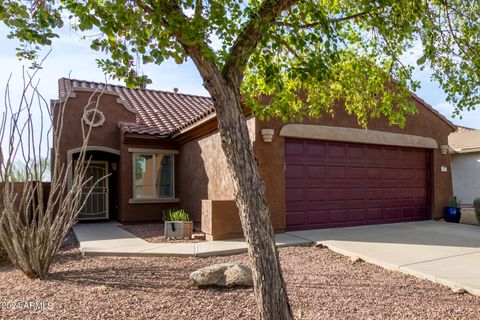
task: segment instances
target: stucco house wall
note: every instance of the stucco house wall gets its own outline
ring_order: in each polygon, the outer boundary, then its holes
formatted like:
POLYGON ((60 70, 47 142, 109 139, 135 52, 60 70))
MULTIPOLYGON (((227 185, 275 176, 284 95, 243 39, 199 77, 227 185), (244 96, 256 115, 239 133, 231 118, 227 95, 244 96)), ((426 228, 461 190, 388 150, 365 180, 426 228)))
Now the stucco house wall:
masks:
POLYGON ((474 198, 480 197, 480 152, 472 153, 458 154, 452 155, 453 181, 453 185, 454 193, 461 206, 472 206, 474 198))
POLYGON ((454 194, 462 207, 472 207, 474 198, 480 197, 480 130, 469 128, 459 126, 455 132, 449 135, 449 143, 452 160, 453 180, 453 186, 454 194))
MULTIPOLYGON (((150 90, 134 90, 118 86, 109 86, 109 91, 100 97, 99 110, 105 115, 105 123, 93 129, 89 145, 93 151, 110 152, 111 169, 116 171, 117 189, 115 219, 127 223, 135 223, 161 220, 164 210, 171 208, 181 208, 186 210, 195 222, 202 222, 202 228, 209 240, 236 237, 243 235, 234 198, 234 186, 221 145, 221 141, 213 108, 209 98, 150 90), (133 153, 140 149, 174 152, 175 194, 173 198, 133 199, 133 153)), ((333 116, 325 113, 319 120, 306 118, 299 122, 285 123, 278 119, 263 121, 250 115, 247 122, 254 151, 258 161, 260 173, 265 183, 266 196, 274 229, 278 232, 286 229, 286 187, 285 170, 286 166, 285 149, 286 139, 299 138, 306 140, 358 142, 353 134, 351 141, 345 133, 348 128, 366 132, 359 129, 356 119, 350 115, 339 104, 333 116), (265 142, 262 133, 262 129, 273 129, 274 133, 272 142, 265 142), (330 135, 318 136, 310 132, 307 127, 331 131, 330 135), (291 125, 297 125, 295 130, 300 136, 292 136, 291 125), (336 140, 342 135, 344 140, 336 140)), ((451 158, 449 154, 443 154, 440 147, 448 144, 448 135, 455 127, 421 100, 414 96, 418 111, 415 115, 408 117, 405 128, 390 126, 385 118, 371 119, 368 126, 369 137, 375 136, 374 140, 366 140, 364 144, 396 145, 390 138, 403 136, 408 143, 402 146, 427 150, 422 154, 428 154, 429 174, 428 207, 431 218, 441 218, 444 205, 452 194, 451 158)), ((60 146, 62 153, 61 161, 67 161, 70 153, 82 144, 82 119, 85 107, 92 98, 92 90, 103 84, 64 79, 60 81, 79 86, 70 96, 65 116, 64 140, 60 146)))
POLYGON ((63 127, 61 131, 57 127, 59 113, 65 100, 52 101, 53 111, 53 123, 55 132, 60 133, 61 137, 59 148, 62 151, 60 155, 60 161, 66 163, 68 151, 77 149, 82 146, 83 142, 82 130, 87 130, 88 128, 82 120, 85 110, 95 108, 98 100, 98 105, 97 110, 105 115, 105 121, 101 126, 93 128, 88 143, 90 149, 94 151, 96 147, 107 148, 118 151, 120 150, 120 140, 118 139, 120 132, 117 122, 130 122, 135 121, 136 115, 117 102, 117 96, 109 94, 94 94, 91 92, 75 91, 70 94, 66 101, 63 118, 63 127))
MULTIPOLYGON (((218 201, 229 202, 234 202, 234 191, 233 180, 229 173, 226 158, 222 149, 220 134, 216 130, 201 137, 184 143, 180 145, 179 170, 180 204, 190 215, 194 221, 202 221, 202 201, 210 199, 218 201)), ((255 129, 256 119, 252 117, 247 120, 247 124, 249 128, 250 137, 254 142, 255 136, 255 129)), ((227 213, 221 215, 226 219, 225 223, 234 218, 227 213)), ((236 215, 236 205, 229 205, 233 209, 236 215)))

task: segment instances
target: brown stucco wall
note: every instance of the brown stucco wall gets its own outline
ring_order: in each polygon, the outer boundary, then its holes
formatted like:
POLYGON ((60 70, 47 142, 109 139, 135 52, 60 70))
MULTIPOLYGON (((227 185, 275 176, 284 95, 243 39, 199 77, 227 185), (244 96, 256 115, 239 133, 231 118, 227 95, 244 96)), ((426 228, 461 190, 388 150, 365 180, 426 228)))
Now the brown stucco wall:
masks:
POLYGON ((210 241, 235 238, 239 238, 244 236, 235 200, 202 200, 202 230, 206 235, 206 240, 210 241))
MULTIPOLYGON (((256 133, 257 137, 254 147, 259 163, 261 175, 266 185, 266 195, 273 222, 285 228, 285 178, 284 173, 285 159, 284 138, 278 135, 284 123, 277 119, 266 122, 258 122, 256 133), (262 142, 261 133, 262 128, 270 128, 275 130, 273 142, 269 143, 262 142)), ((421 104, 417 103, 418 113, 407 118, 407 124, 403 129, 396 126, 389 126, 386 119, 371 119, 368 125, 368 129, 389 132, 414 135, 433 138, 440 145, 448 145, 448 135, 454 130, 438 116, 421 104)), ((439 149, 433 149, 431 153, 431 206, 432 218, 441 218, 443 214, 443 209, 452 193, 452 183, 450 161, 450 155, 441 155, 439 149), (440 172, 441 166, 447 166, 449 172, 440 172)), ((334 117, 327 115, 319 119, 305 119, 300 123, 353 128, 359 128, 355 118, 349 115, 341 108, 337 108, 334 117)))
POLYGON ((233 181, 228 172, 226 160, 225 156, 221 148, 221 143, 219 133, 217 132, 186 143, 180 147, 179 166, 179 187, 181 202, 181 207, 186 210, 195 221, 201 221, 202 211, 202 200, 210 199, 217 200, 230 200, 234 199, 233 192, 233 181))
MULTIPOLYGON (((238 210, 235 205, 231 205, 234 201, 234 196, 233 181, 228 170, 227 163, 224 153, 221 146, 221 140, 218 131, 217 131, 182 144, 180 148, 179 180, 180 196, 180 205, 184 209, 193 217, 194 221, 202 221, 202 200, 207 200, 223 201, 222 204, 214 205, 215 209, 212 214, 212 219, 219 219, 227 224, 239 225, 230 218, 238 215, 238 210), (225 203, 229 203, 229 205, 222 205, 225 203)), ((255 127, 256 121, 252 116, 247 122, 251 139, 254 140, 256 131, 255 127)), ((224 224, 213 221, 212 223, 215 234, 216 228, 224 224)), ((241 228, 236 234, 242 234, 241 228)))
MULTIPOLYGON (((98 96, 99 98, 98 110, 104 113, 105 117, 105 121, 103 125, 92 129, 88 144, 90 147, 99 146, 119 150, 120 146, 120 141, 118 138, 120 131, 117 125, 119 121, 126 122, 135 122, 136 115, 128 110, 122 105, 116 102, 117 96, 108 94, 104 94, 100 96, 97 94, 93 96, 91 92, 76 91, 74 98, 70 97, 67 101, 64 114, 64 125, 61 134, 61 139, 59 147, 61 151, 60 158, 60 162, 66 162, 68 150, 79 148, 83 144, 82 126, 87 129, 82 120, 85 108, 94 108, 98 96)), ((59 106, 57 102, 54 108, 54 125, 59 114, 59 106)), ((58 133, 57 128, 53 129, 58 133)))

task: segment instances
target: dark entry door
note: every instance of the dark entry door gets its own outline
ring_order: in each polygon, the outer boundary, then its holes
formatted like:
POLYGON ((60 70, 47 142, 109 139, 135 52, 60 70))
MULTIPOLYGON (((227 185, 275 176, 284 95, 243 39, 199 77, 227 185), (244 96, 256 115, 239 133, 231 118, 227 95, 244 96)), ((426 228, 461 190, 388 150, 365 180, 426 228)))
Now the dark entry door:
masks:
POLYGON ((350 226, 422 220, 430 218, 429 182, 430 180, 429 151, 425 149, 348 143, 290 139, 285 139, 286 181, 286 230, 296 230, 350 226))
POLYGON ((108 173, 108 161, 90 161, 85 175, 86 178, 91 178, 83 188, 83 200, 87 196, 85 203, 81 209, 78 218, 81 220, 90 220, 107 219, 109 218, 108 183, 108 178, 104 178, 108 173), (88 193, 91 188, 91 192, 89 195, 88 193))

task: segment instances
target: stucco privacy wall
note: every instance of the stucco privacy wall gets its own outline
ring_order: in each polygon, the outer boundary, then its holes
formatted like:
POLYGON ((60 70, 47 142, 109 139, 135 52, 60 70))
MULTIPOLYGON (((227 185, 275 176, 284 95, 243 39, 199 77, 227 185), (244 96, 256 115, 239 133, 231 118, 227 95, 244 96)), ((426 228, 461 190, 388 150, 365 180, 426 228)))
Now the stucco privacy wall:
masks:
MULTIPOLYGON (((188 142, 181 145, 179 159, 179 180, 180 206, 188 212, 195 221, 201 221, 202 211, 202 200, 210 199, 211 200, 234 201, 234 196, 233 181, 228 171, 226 158, 222 149, 220 134, 216 132, 188 142)), ((250 137, 253 141, 255 138, 255 118, 251 117, 247 121, 250 137)))
POLYGON ((476 153, 452 154, 452 161, 453 187, 455 196, 457 196, 457 199, 462 206, 472 206, 474 198, 480 197, 480 152, 476 153))

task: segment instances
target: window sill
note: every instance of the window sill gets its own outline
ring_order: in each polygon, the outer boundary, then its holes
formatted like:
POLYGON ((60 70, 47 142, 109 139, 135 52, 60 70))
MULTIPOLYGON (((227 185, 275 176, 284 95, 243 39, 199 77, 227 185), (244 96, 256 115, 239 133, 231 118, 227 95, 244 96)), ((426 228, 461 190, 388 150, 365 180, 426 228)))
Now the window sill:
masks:
POLYGON ((128 203, 131 204, 139 204, 158 203, 177 203, 179 202, 179 198, 164 198, 166 199, 158 198, 152 198, 150 199, 147 198, 143 199, 129 199, 128 203))

